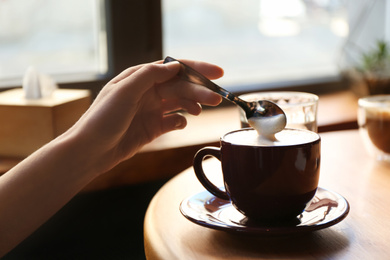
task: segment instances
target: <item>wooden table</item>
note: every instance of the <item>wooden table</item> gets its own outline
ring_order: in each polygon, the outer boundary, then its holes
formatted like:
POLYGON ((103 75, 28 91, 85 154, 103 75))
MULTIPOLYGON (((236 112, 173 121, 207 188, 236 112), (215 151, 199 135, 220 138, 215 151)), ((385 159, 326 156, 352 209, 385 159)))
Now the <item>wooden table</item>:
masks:
MULTIPOLYGON (((151 202, 147 211, 144 224, 145 252, 148 259, 390 259, 390 164, 377 162, 367 155, 357 130, 348 130, 321 134, 322 140, 322 156, 320 186, 334 191, 345 197, 350 204, 350 213, 343 221, 331 227, 303 235, 290 237, 265 237, 242 235, 206 228, 193 223, 182 216, 179 210, 179 204, 185 198, 203 190, 196 178, 191 167, 169 181, 155 196, 151 202)), ((220 166, 217 160, 211 159, 205 162, 207 169, 215 173, 215 181, 220 181, 220 166)))

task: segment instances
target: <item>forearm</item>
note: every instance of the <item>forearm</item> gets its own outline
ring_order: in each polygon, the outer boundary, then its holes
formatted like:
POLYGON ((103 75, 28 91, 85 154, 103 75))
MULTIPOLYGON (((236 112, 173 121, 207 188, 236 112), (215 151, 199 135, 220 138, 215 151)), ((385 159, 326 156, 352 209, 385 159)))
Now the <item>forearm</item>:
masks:
POLYGON ((98 174, 90 165, 89 161, 93 160, 93 158, 88 158, 82 144, 78 144, 76 138, 67 135, 57 139, 43 147, 4 175, 0 177, 0 255, 2 256, 14 247, 46 221, 86 185, 98 174))

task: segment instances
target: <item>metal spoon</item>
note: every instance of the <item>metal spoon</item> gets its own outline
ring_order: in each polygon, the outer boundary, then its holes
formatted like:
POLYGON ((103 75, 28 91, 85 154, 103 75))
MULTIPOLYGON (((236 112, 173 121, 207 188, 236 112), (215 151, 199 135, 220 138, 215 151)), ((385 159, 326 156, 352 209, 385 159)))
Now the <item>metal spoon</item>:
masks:
MULTIPOLYGON (((277 105, 273 102, 267 100, 263 100, 251 102, 244 101, 235 95, 219 86, 208 79, 203 75, 189 66, 171 57, 167 56, 163 62, 166 63, 174 61, 178 61, 182 65, 180 70, 178 76, 184 80, 197 84, 204 86, 220 95, 224 98, 232 102, 242 108, 245 112, 248 122, 252 122, 258 119, 265 119, 265 118, 273 120, 274 119, 275 123, 272 132, 276 133, 284 129, 286 125, 286 116, 283 110, 277 105)), ((258 128, 252 125, 257 130, 260 132, 258 128)))

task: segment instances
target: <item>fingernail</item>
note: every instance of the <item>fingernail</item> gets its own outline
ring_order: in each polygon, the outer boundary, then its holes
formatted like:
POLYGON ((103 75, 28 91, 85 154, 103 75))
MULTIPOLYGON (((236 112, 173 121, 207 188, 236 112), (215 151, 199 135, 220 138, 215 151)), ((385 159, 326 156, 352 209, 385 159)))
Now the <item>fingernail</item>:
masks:
POLYGON ((177 61, 170 61, 172 62, 163 63, 167 66, 178 66, 175 64, 181 64, 177 61))

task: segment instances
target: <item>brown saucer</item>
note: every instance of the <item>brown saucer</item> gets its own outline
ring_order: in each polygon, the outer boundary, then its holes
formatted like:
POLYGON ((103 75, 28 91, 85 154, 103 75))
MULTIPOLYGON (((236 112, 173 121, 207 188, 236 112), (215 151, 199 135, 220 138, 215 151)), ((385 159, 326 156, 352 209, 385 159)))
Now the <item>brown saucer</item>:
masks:
POLYGON ((287 223, 267 224, 250 221, 242 214, 234 208, 230 201, 219 199, 207 191, 200 192, 182 201, 180 205, 180 211, 186 218, 195 223, 208 228, 232 232, 236 232, 252 234, 269 235, 287 235, 305 232, 309 232, 329 227, 340 222, 348 215, 350 207, 346 199, 340 195, 332 191, 319 187, 313 199, 304 212, 295 219, 287 223))

